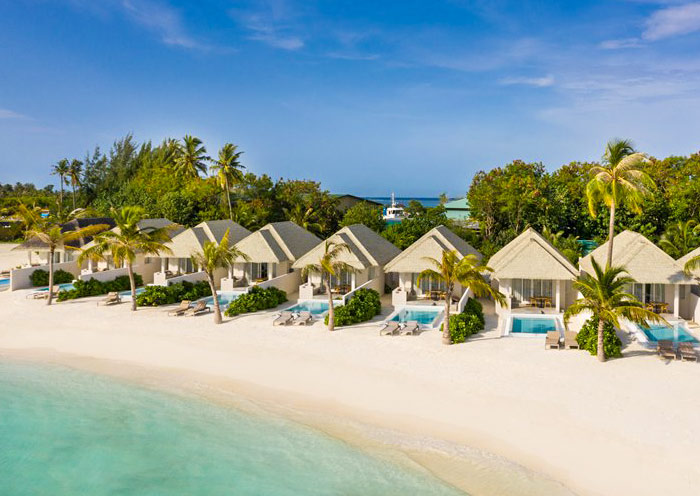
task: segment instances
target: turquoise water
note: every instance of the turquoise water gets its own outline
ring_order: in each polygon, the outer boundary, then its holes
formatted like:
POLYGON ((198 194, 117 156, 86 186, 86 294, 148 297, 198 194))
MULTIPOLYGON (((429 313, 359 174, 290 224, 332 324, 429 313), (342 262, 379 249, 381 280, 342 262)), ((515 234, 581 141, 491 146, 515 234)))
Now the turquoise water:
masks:
POLYGON ((698 340, 690 334, 683 324, 679 323, 674 323, 671 328, 661 324, 650 324, 647 326, 640 326, 640 328, 651 342, 655 342, 663 340, 669 340, 675 343, 684 342, 698 343, 698 340))
POLYGON ((4 496, 143 495, 234 496, 349 495, 378 496, 419 495, 456 496, 462 493, 421 471, 408 469, 373 457, 309 428, 272 416, 255 416, 188 396, 160 392, 95 375, 55 366, 42 366, 0 360, 0 493, 4 496))
POLYGON ((317 301, 302 301, 287 309, 285 311, 298 312, 296 313, 305 311, 309 312, 313 315, 318 316, 325 314, 329 309, 329 305, 327 301, 317 301))
POLYGON ((411 321, 416 321, 421 325, 433 325, 434 320, 439 316, 442 310, 438 308, 432 308, 428 309, 402 309, 389 320, 403 323, 411 321))
MULTIPOLYGON (((126 301, 130 301, 131 299, 131 290, 120 291, 119 294, 121 299, 126 301)), ((139 287, 137 288, 136 288, 135 292, 137 296, 144 292, 145 291, 145 287, 139 287)))
POLYGON ((512 319, 512 324, 511 333, 518 333, 545 334, 549 331, 553 331, 557 330, 556 321, 555 319, 540 318, 514 317, 512 319))
MULTIPOLYGON (((59 286, 59 291, 66 291, 75 289, 73 283, 65 283, 57 285, 59 286)), ((41 292, 47 292, 49 288, 48 289, 48 286, 36 290, 36 291, 41 292)))
POLYGON ((9 285, 10 281, 10 279, 8 278, 3 278, 1 279, 0 280, 0 286, 9 285))
MULTIPOLYGON (((220 306, 225 307, 227 306, 234 300, 243 293, 241 292, 217 292, 217 298, 219 302, 220 306)), ((213 296, 202 298, 208 305, 212 305, 214 300, 213 301, 213 296)))

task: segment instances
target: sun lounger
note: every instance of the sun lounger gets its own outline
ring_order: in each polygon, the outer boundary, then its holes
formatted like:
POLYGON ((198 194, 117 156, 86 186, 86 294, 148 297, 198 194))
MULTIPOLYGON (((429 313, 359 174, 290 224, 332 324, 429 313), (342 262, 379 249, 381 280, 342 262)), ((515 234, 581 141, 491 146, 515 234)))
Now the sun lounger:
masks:
POLYGON ((577 333, 572 331, 564 331, 564 345, 565 349, 579 349, 579 345, 577 341, 577 333))
POLYGON ((276 326, 282 326, 290 324, 294 318, 292 312, 286 311, 284 311, 280 313, 280 315, 274 320, 273 321, 273 325, 276 326))
POLYGON ((202 313, 207 313, 211 311, 211 309, 204 300, 196 301, 196 305, 186 310, 184 313, 185 316, 194 316, 198 315, 202 313))
POLYGON ((672 341, 662 340, 657 342, 657 352, 660 358, 674 360, 678 357, 675 350, 674 350, 672 341))
POLYGON ((679 343, 678 352, 682 361, 698 361, 698 355, 695 349, 691 343, 679 343))
POLYGON ((545 349, 554 349, 552 348, 560 349, 560 335, 559 331, 549 331, 546 336, 545 345, 545 349))
POLYGON ((190 308, 191 302, 190 300, 183 300, 177 308, 167 311, 168 315, 173 316, 180 316, 182 315, 190 308))
POLYGON ((414 335, 418 333, 419 329, 419 325, 417 321, 408 321, 400 330, 400 334, 403 335, 414 335))
POLYGON ((114 304, 121 303, 121 299, 119 293, 117 292, 110 292, 105 298, 98 302, 98 306, 100 304, 107 306, 105 305, 110 305, 114 304))
POLYGON ((385 335, 394 335, 398 334, 399 330, 399 323, 395 321, 390 321, 385 323, 382 327, 379 332, 380 336, 385 335))
POLYGON ((312 323, 313 323, 313 318, 310 312, 306 311, 304 311, 299 313, 299 315, 294 318, 292 324, 295 325, 308 325, 312 323))

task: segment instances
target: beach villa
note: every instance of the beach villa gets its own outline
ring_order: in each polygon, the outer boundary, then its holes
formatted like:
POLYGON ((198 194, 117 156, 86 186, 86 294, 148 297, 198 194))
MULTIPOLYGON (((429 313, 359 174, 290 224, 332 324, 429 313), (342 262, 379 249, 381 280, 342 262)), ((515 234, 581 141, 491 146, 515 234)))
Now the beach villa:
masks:
POLYGON ((576 295, 572 288, 572 282, 580 272, 567 258, 539 233, 532 228, 528 228, 490 258, 487 265, 494 270, 491 274, 492 285, 506 296, 506 306, 502 308, 496 304, 496 313, 507 315, 515 308, 530 307, 539 308, 538 312, 560 312, 574 301, 576 295))
MULTIPOLYGON (((353 272, 345 272, 331 279, 331 291, 336 295, 343 298, 351 292, 361 287, 375 290, 383 295, 385 284, 385 276, 384 265, 401 252, 398 248, 374 231, 361 224, 355 224, 341 229, 330 237, 327 241, 347 245, 348 249, 340 254, 339 261, 344 262, 353 268, 353 272)), ((325 290, 319 274, 309 274, 308 280, 299 287, 299 299, 313 299, 314 295, 325 294, 325 290)), ((294 262, 293 268, 302 270, 306 265, 317 264, 323 254, 325 241, 319 243, 308 252, 294 262)))
POLYGON ((239 259, 229 271, 228 276, 221 281, 221 287, 223 291, 231 291, 255 285, 260 285, 264 287, 273 286, 290 293, 296 292, 301 282, 300 270, 292 267, 293 263, 299 258, 321 242, 319 238, 305 229, 290 221, 269 223, 257 231, 250 234, 236 244, 236 247, 250 259, 245 261, 239 259))
MULTIPOLYGON (((392 304, 396 307, 404 306, 410 301, 430 301, 440 299, 446 288, 444 282, 425 277, 418 285, 418 276, 423 270, 436 268, 425 258, 432 258, 440 261, 444 251, 455 251, 460 259, 469 254, 477 255, 481 259, 482 255, 469 244, 446 227, 441 225, 432 229, 395 257, 384 267, 385 272, 398 274, 398 286, 392 291, 392 304)), ((461 286, 456 285, 453 296, 459 298, 463 293, 461 286)))
MULTIPOLYGON (((206 274, 193 265, 190 257, 195 252, 201 251, 207 242, 220 242, 227 230, 229 231, 229 241, 231 246, 251 234, 249 230, 230 220, 203 221, 194 227, 186 229, 174 236, 168 246, 173 251, 160 259, 161 265, 159 271, 154 273, 153 284, 167 285, 183 281, 195 281, 206 280, 206 274)), ((215 282, 227 276, 227 269, 220 269, 215 275, 215 282)))
MULTIPOLYGON (((636 281, 629 290, 640 301, 661 313, 670 314, 675 318, 681 317, 689 319, 690 293, 691 287, 694 283, 694 279, 684 274, 682 265, 641 234, 631 231, 625 231, 615 236, 613 248, 613 266, 623 266, 626 270, 628 275, 636 281)), ((580 260, 580 269, 589 274, 593 272, 591 261, 594 257, 601 267, 605 265, 608 245, 607 241, 588 255, 580 260)))

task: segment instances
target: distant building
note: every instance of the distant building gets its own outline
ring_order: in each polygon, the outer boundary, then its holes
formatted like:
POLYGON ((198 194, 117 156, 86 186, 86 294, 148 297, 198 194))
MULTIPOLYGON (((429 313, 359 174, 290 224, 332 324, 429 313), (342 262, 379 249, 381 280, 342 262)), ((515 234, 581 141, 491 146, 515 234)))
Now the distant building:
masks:
POLYGON ((452 220, 459 221, 468 221, 470 218, 470 208, 468 202, 466 198, 459 199, 448 202, 443 205, 446 211, 447 218, 452 220))
POLYGON ((347 210, 356 205, 363 202, 373 206, 382 207, 384 205, 378 202, 353 195, 349 194, 336 194, 332 195, 338 200, 338 205, 337 209, 343 215, 347 210))

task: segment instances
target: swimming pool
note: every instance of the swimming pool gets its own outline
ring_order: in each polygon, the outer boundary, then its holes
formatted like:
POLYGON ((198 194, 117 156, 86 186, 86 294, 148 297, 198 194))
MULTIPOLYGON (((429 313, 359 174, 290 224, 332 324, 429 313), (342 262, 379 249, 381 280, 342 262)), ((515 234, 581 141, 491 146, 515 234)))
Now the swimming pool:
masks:
POLYGON ((429 327, 436 327, 439 325, 443 312, 442 308, 436 307, 403 307, 390 316, 388 320, 403 323, 411 321, 417 321, 419 325, 429 327))
MULTIPOLYGON (((654 344, 659 341, 666 340, 672 341, 675 344, 683 342, 689 342, 695 344, 700 343, 688 330, 684 323, 680 322, 672 322, 670 327, 660 324, 649 324, 645 326, 636 325, 637 330, 643 334, 649 344, 654 344)), ((641 339, 639 341, 645 341, 641 339)))
MULTIPOLYGON (((218 292, 217 297, 220 307, 226 307, 239 296, 246 292, 237 291, 239 292, 218 292)), ((213 296, 209 296, 201 299, 205 301, 207 305, 212 305, 214 301, 213 296)))
POLYGON ((286 309, 286 311, 297 313, 306 311, 310 313, 315 316, 320 316, 324 315, 328 312, 329 308, 329 304, 327 301, 317 300, 307 300, 303 301, 300 301, 296 304, 286 309))
MULTIPOLYGON (((61 284, 56 285, 59 287, 59 291, 66 291, 75 289, 73 283, 65 283, 61 284)), ((48 287, 45 287, 41 288, 35 290, 38 292, 47 292, 49 288, 48 287)))
POLYGON ((0 290, 6 289, 8 286, 9 288, 10 280, 9 278, 3 278, 1 279, 0 280, 0 290))
MULTIPOLYGON (((125 290, 127 291, 123 291, 119 292, 119 295, 122 300, 127 301, 131 301, 131 290, 125 290)), ((137 296, 145 291, 145 287, 140 287, 135 290, 137 296)))
POLYGON ((550 315, 511 315, 505 334, 528 336, 534 336, 543 335, 550 331, 561 331, 558 318, 550 315))

